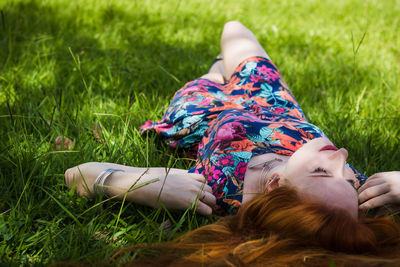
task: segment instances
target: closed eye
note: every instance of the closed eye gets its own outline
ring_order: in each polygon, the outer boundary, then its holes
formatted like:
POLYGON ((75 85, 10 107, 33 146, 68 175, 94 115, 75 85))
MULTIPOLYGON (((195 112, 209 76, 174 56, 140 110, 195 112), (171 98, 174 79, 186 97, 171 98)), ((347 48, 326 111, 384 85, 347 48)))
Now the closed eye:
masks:
POLYGON ((323 172, 323 173, 327 174, 327 171, 324 169, 320 167, 316 168, 312 173, 319 173, 323 172))

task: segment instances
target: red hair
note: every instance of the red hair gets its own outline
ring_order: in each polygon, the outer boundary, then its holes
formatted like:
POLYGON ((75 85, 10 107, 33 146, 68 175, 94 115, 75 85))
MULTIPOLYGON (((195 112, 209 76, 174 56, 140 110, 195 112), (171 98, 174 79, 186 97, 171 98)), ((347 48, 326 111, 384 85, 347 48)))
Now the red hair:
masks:
POLYGON ((230 266, 265 265, 270 266, 327 265, 333 262, 336 266, 373 264, 400 264, 400 227, 388 217, 384 218, 365 218, 361 216, 358 220, 352 218, 346 211, 335 208, 330 208, 301 199, 293 188, 280 187, 268 194, 258 196, 242 207, 236 215, 224 217, 214 224, 205 226, 188 233, 171 242, 161 244, 129 247, 122 250, 116 254, 114 258, 126 251, 157 251, 163 255, 155 259, 144 257, 130 264, 142 266, 148 264, 154 266, 162 265, 195 266, 199 265, 220 266, 230 266))

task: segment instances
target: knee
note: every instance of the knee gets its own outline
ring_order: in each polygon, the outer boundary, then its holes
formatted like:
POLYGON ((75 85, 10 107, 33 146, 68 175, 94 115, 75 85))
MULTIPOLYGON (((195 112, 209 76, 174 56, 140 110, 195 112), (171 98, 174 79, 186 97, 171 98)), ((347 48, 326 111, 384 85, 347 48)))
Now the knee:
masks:
POLYGON ((224 29, 236 28, 239 27, 244 27, 242 23, 238 21, 232 20, 234 21, 228 21, 226 24, 225 22, 224 29))
POLYGON ((247 28, 240 22, 238 21, 230 21, 226 23, 225 23, 223 31, 223 35, 231 34, 242 30, 247 28))

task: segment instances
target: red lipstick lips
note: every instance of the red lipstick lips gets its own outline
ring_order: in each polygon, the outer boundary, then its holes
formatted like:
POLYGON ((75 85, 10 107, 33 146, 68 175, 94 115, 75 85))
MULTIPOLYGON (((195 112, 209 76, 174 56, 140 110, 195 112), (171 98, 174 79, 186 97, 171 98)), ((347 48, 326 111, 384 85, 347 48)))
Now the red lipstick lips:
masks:
POLYGON ((325 146, 321 149, 319 151, 331 150, 335 151, 340 150, 338 148, 332 145, 327 145, 325 146))

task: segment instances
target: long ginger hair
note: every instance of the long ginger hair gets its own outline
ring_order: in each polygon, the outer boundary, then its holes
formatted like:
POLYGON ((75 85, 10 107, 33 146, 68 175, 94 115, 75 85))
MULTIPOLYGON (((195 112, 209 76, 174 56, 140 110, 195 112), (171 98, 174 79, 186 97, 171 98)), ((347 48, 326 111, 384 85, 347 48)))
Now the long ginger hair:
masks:
POLYGON ((365 266, 400 265, 400 228, 390 217, 382 218, 366 218, 362 216, 357 220, 348 215, 346 211, 325 206, 307 201, 300 197, 294 189, 281 187, 268 194, 258 196, 241 208, 237 214, 221 218, 216 223, 199 228, 180 237, 171 242, 153 245, 127 247, 119 252, 113 257, 115 258, 127 251, 134 251, 143 257, 127 265, 148 266, 286 266, 365 266), (159 256, 154 256, 155 251, 159 256))

